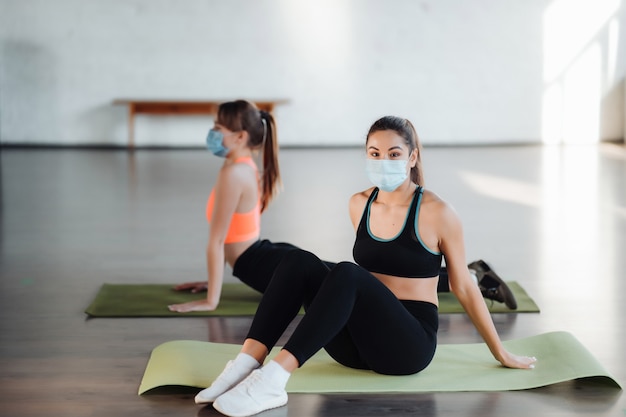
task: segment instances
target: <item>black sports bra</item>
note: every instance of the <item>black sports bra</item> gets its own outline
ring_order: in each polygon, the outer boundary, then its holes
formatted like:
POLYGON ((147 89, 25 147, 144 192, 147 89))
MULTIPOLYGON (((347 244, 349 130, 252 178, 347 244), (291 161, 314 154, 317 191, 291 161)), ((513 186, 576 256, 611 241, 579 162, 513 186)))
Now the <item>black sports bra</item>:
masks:
POLYGON ((405 220, 405 224, 398 235, 390 239, 381 239, 372 234, 369 227, 369 221, 371 205, 378 195, 378 187, 373 190, 367 202, 356 233, 356 238, 353 249, 353 256, 356 263, 369 271, 393 276, 411 278, 427 278, 439 276, 442 259, 442 253, 432 251, 426 247, 419 236, 417 219, 423 193, 423 189, 420 185, 416 190, 405 220))

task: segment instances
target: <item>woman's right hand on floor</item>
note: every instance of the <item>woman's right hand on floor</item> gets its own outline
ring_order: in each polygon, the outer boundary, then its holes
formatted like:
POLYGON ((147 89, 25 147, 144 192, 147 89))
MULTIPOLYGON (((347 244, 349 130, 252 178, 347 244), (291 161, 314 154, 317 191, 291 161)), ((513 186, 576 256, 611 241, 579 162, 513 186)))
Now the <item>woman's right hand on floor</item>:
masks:
POLYGON ((173 287, 174 291, 188 291, 192 293, 197 293, 202 292, 207 290, 208 285, 206 281, 202 281, 198 282, 189 282, 180 284, 173 287))
POLYGON ((499 360, 503 366, 510 368, 525 369, 533 369, 537 360, 535 357, 522 356, 518 355, 505 351, 503 357, 499 360))

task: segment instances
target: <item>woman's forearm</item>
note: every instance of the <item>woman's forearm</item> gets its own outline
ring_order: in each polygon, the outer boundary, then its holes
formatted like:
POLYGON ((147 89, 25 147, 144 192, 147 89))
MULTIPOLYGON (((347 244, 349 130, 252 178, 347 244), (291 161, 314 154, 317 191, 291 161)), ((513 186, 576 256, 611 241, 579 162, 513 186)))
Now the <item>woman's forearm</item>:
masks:
POLYGON ((209 243, 206 250, 207 270, 207 303, 215 308, 219 303, 222 289, 224 269, 224 249, 223 245, 213 244, 209 243))
POLYGON ((472 322, 492 353, 496 360, 502 361, 504 350, 502 343, 486 305, 478 287, 474 286, 468 286, 456 292, 454 292, 472 322))

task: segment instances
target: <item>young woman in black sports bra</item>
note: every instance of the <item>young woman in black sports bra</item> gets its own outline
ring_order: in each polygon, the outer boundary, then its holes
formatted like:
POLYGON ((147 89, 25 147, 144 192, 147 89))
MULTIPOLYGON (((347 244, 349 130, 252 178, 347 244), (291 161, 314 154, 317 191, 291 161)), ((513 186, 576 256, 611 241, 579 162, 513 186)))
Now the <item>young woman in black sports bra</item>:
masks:
POLYGON ((503 347, 479 289, 470 276, 465 260, 462 226, 453 208, 432 192, 423 188, 419 143, 414 128, 408 120, 385 116, 371 126, 366 143, 368 177, 377 186, 351 196, 349 208, 356 235, 353 252, 356 263, 341 262, 331 269, 314 255, 302 250, 289 251, 279 264, 265 292, 241 351, 210 386, 196 396, 196 403, 213 403, 214 408, 228 416, 246 416, 284 405, 287 401, 285 386, 290 375, 320 349, 325 349, 333 359, 345 366, 390 375, 405 375, 420 372, 431 362, 436 350, 438 322, 437 284, 441 260, 445 258, 450 286, 496 359, 504 366, 514 368, 532 368, 536 358, 512 354, 503 347), (303 304, 307 312, 275 359, 260 367, 303 304))

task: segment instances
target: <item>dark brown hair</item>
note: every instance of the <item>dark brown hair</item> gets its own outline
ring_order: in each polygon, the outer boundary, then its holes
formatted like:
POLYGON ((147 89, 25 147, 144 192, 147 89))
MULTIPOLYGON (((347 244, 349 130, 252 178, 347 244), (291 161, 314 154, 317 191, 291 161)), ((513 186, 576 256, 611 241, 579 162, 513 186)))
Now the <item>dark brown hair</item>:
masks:
POLYGON ((244 100, 237 100, 223 103, 219 106, 217 120, 221 124, 233 132, 245 130, 249 135, 248 146, 252 149, 262 149, 263 168, 261 182, 261 213, 266 209, 272 199, 278 192, 281 181, 278 160, 278 146, 275 121, 271 114, 260 110, 251 102, 244 100))
POLYGON ((366 143, 372 133, 379 131, 392 130, 402 137, 408 147, 410 152, 417 151, 417 162, 415 166, 411 168, 411 180, 418 185, 424 186, 424 179, 421 160, 421 145, 416 131, 412 123, 408 120, 403 118, 392 116, 386 116, 377 120, 370 128, 367 135, 366 143))

